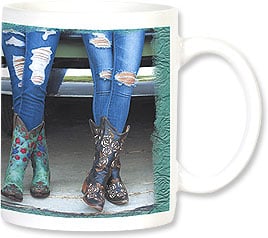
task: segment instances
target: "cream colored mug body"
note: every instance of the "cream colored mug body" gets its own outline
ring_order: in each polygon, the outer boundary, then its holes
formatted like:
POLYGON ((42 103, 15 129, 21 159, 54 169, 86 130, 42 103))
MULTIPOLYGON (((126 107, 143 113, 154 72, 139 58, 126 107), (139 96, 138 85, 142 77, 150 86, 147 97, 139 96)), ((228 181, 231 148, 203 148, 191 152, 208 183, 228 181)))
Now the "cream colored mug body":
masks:
MULTIPOLYGON (((150 157, 152 166, 152 191, 148 192, 151 200, 142 202, 135 207, 131 206, 136 203, 134 194, 130 195, 129 204, 119 209, 113 209, 113 205, 105 207, 101 213, 86 207, 81 198, 82 194, 73 194, 73 199, 68 199, 69 209, 61 210, 59 204, 51 202, 58 195, 52 193, 57 190, 57 183, 53 182, 51 196, 41 201, 43 205, 12 202, 2 196, 2 217, 7 221, 21 226, 57 230, 98 231, 127 230, 142 229, 160 226, 170 223, 174 218, 178 192, 203 193, 210 193, 218 190, 231 182, 243 169, 249 160, 257 142, 261 123, 261 103, 257 81, 246 60, 235 50, 230 46, 222 41, 208 38, 195 38, 183 39, 179 34, 178 10, 170 6, 129 2, 114 2, 90 1, 87 7, 83 7, 83 2, 77 1, 48 0, 15 3, 4 6, 2 19, 3 29, 12 31, 18 31, 22 29, 26 31, 40 30, 58 30, 62 32, 79 35, 90 32, 99 33, 103 31, 128 31, 142 29, 152 37, 147 45, 151 49, 152 77, 155 82, 155 119, 152 137, 153 145, 150 157), (237 73, 246 97, 247 107, 246 129, 239 148, 229 164, 217 174, 212 176, 196 176, 185 170, 178 157, 178 72, 188 61, 201 54, 215 54, 225 59, 237 73), (78 205, 77 209, 73 207, 78 205)), ((136 181, 126 181, 129 191, 134 183, 143 183, 143 176, 139 176, 136 181)), ((55 179, 57 171, 53 172, 51 180, 55 179)), ((123 166, 131 166, 125 162, 123 166)), ((2 162, 7 159, 2 157, 2 162)), ((138 167, 144 165, 138 163, 138 167)), ((58 189, 64 190, 64 186, 58 189)))

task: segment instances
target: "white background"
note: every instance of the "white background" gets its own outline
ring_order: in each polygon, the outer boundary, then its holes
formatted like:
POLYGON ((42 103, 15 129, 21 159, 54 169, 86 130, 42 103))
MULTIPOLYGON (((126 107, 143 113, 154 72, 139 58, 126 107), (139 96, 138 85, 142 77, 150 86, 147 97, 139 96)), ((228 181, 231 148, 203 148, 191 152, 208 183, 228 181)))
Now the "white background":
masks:
MULTIPOLYGON (((266 117, 268 85, 268 62, 267 58, 268 52, 268 8, 264 0, 226 0, 222 1, 212 0, 149 0, 143 2, 148 2, 171 5, 178 7, 180 11, 180 34, 185 37, 196 36, 208 36, 222 39, 229 42, 242 52, 251 64, 258 78, 263 99, 263 124, 259 142, 249 165, 243 173, 230 185, 221 191, 210 195, 201 195, 179 194, 177 211, 173 223, 164 227, 143 231, 107 233, 77 233, 44 231, 22 228, 8 224, 1 220, 1 234, 11 237, 67 237, 84 237, 88 236, 107 237, 157 237, 174 236, 182 238, 191 237, 219 238, 234 237, 268 237, 268 143, 266 121, 266 117)), ((234 153, 241 137, 245 123, 245 106, 242 93, 235 75, 226 63, 217 57, 205 56, 193 62, 180 72, 180 107, 180 158, 187 168, 200 174, 207 173, 212 173, 219 169, 227 162, 234 153)), ((6 0, 2 2, 11 2, 6 0)))

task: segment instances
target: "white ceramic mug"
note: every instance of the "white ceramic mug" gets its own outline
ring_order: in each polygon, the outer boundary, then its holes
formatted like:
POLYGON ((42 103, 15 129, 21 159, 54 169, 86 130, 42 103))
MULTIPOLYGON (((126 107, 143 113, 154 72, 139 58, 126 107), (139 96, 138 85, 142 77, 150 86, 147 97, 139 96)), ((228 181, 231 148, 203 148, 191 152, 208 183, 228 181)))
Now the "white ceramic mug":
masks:
MULTIPOLYGON (((87 7, 83 7, 83 3, 78 1, 41 0, 43 1, 8 4, 4 7, 2 22, 11 28, 22 27, 26 29, 58 29, 64 31, 78 31, 82 32, 104 30, 117 30, 150 29, 154 32, 153 42, 156 89, 156 122, 155 122, 153 163, 154 203, 150 206, 144 206, 140 204, 138 208, 131 210, 126 208, 119 212, 112 213, 105 209, 104 212, 94 214, 57 212, 57 206, 52 209, 42 209, 10 202, 2 198, 2 217, 7 221, 19 225, 44 229, 90 231, 128 230, 155 227, 170 223, 173 219, 175 211, 177 192, 204 193, 210 193, 220 189, 231 182, 243 169, 249 161, 257 142, 261 123, 261 101, 257 81, 247 61, 233 48, 220 40, 205 38, 194 38, 184 39, 178 35, 178 10, 169 6, 140 3, 114 2, 93 2, 87 3, 87 7), (183 166, 177 159, 178 91, 178 71, 189 61, 199 55, 208 53, 217 55, 225 59, 233 68, 239 77, 245 95, 247 106, 247 119, 246 128, 239 148, 229 164, 217 174, 212 176, 196 176, 185 170, 183 166)), ((134 197, 128 202, 133 204, 134 197)))

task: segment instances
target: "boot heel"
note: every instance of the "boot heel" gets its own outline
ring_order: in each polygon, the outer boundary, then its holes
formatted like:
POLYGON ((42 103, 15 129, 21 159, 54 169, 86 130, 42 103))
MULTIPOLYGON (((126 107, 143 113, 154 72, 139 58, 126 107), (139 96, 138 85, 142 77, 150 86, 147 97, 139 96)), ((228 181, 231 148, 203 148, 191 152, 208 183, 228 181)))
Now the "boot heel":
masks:
POLYGON ((87 180, 85 180, 82 186, 81 192, 85 195, 87 191, 88 187, 86 181, 87 180))

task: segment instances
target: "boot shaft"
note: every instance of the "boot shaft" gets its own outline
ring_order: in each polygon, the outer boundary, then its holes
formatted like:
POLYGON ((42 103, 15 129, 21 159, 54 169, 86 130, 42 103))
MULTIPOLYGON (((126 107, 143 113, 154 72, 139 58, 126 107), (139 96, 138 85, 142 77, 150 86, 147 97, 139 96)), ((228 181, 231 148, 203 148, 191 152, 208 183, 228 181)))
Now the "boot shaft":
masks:
POLYGON ((99 172, 106 170, 111 167, 112 163, 117 159, 125 141, 129 131, 129 125, 124 133, 118 133, 116 129, 112 126, 106 117, 102 117, 100 126, 98 127, 91 119, 90 122, 89 120, 91 129, 95 142, 95 149, 94 166, 96 171, 99 172))
POLYGON ((45 168, 43 169, 48 169, 49 166, 48 151, 45 132, 45 127, 43 126, 39 134, 36 139, 32 154, 31 156, 32 166, 34 170, 34 174, 36 166, 40 167, 40 166, 45 168))
POLYGON ((33 152, 36 147, 36 142, 38 137, 43 129, 44 125, 43 121, 39 126, 35 128, 30 131, 28 131, 25 125, 22 120, 21 120, 17 114, 14 115, 13 130, 12 143, 11 147, 10 158, 18 162, 16 163, 28 163, 28 162, 31 157, 33 152))

